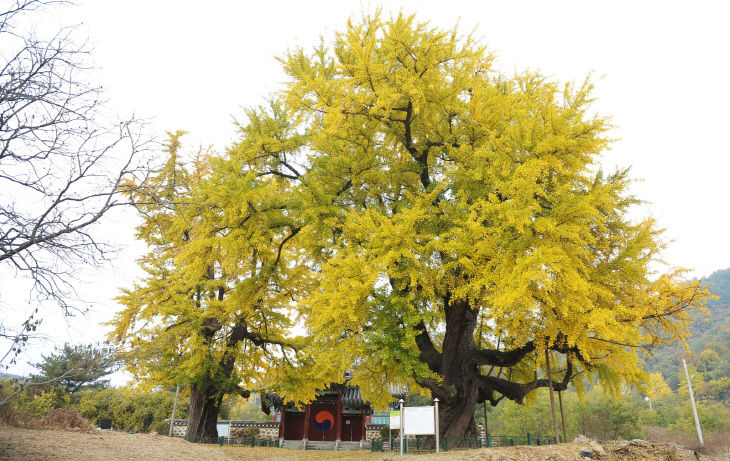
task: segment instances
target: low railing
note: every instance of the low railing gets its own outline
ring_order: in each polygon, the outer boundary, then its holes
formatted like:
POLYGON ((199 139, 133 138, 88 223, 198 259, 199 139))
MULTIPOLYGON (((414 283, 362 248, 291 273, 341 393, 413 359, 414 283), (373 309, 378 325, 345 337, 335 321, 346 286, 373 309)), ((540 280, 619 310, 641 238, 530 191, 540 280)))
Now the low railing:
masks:
MULTIPOLYGON (((453 438, 443 437, 440 442, 441 451, 447 451, 493 447, 504 447, 526 445, 546 445, 555 444, 555 437, 535 435, 528 433, 524 436, 496 435, 490 435, 480 438, 453 438)), ((280 447, 280 439, 249 437, 219 437, 215 438, 205 437, 192 438, 185 435, 185 440, 195 443, 225 445, 234 445, 256 447, 280 447)), ((435 451, 435 437, 417 437, 413 439, 404 439, 404 452, 417 453, 435 451)), ((378 452, 385 451, 385 440, 372 440, 371 445, 371 451, 378 452)), ((399 451, 400 439, 394 438, 389 451, 399 451)))
MULTIPOLYGON (((503 447, 523 445, 546 445, 555 444, 555 437, 547 436, 539 436, 528 433, 526 436, 494 436, 490 435, 480 438, 451 438, 445 437, 440 440, 440 450, 447 451, 493 447, 503 447)), ((435 452, 435 437, 417 437, 414 439, 404 439, 404 452, 435 452)), ((384 440, 373 440, 371 444, 371 451, 384 451, 384 447, 387 445, 384 440)), ((400 438, 393 439, 390 448, 391 451, 400 451, 400 438)))
POLYGON ((226 445, 238 445, 254 447, 279 447, 279 439, 248 437, 219 437, 215 438, 207 437, 193 437, 185 436, 184 439, 190 442, 205 444, 216 444, 221 446, 226 445))

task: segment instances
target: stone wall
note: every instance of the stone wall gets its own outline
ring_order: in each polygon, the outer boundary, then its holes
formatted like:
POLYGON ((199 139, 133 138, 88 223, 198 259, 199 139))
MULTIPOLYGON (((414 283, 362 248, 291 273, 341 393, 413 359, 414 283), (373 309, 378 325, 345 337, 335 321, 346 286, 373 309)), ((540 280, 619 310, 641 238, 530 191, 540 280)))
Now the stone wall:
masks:
POLYGON ((374 440, 377 440, 382 438, 379 429, 372 429, 368 428, 366 431, 366 441, 370 442, 374 440))
MULTIPOLYGON (((279 422, 247 421, 231 421, 231 436, 235 438, 240 437, 245 433, 247 428, 255 428, 258 430, 256 438, 267 439, 277 439, 279 435, 279 422)), ((380 430, 384 425, 374 425, 368 424, 366 427, 366 441, 376 440, 381 438, 380 430)), ((187 420, 176 420, 173 426, 173 436, 178 437, 184 437, 187 430, 187 420)), ((229 421, 218 421, 221 423, 226 423, 229 421)))
POLYGON ((187 429, 187 423, 183 424, 175 424, 173 427, 172 436, 175 437, 184 437, 186 433, 187 429))
POLYGON ((256 438, 273 439, 277 439, 279 434, 279 428, 277 427, 261 427, 260 430, 259 434, 256 438))
MULTIPOLYGON (((231 421, 225 420, 218 423, 226 424, 230 423, 231 436, 236 437, 249 436, 244 434, 251 433, 246 430, 255 428, 256 438, 267 439, 277 439, 279 431, 279 423, 268 421, 251 421, 235 420, 231 421)), ((172 435, 175 437, 184 437, 187 430, 187 420, 176 419, 174 423, 172 435)))

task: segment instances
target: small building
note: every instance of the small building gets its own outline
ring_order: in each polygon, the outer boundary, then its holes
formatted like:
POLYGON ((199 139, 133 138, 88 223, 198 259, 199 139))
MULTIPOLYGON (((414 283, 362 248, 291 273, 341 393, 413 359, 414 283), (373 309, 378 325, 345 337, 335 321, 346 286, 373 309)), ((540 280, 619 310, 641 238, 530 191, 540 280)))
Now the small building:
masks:
MULTIPOLYGON (((291 403, 284 404, 283 399, 277 395, 272 393, 263 396, 261 404, 263 410, 267 413, 274 409, 274 420, 280 420, 279 437, 282 441, 301 441, 324 442, 359 442, 364 443, 378 436, 382 424, 369 424, 373 413, 369 405, 362 400, 359 388, 342 384, 332 384, 328 389, 318 392, 316 400, 308 404, 297 407, 291 403)), ((295 445, 289 442, 288 446, 295 445)))
MULTIPOLYGON (((381 438, 380 430, 390 421, 387 413, 379 414, 373 412, 368 403, 363 401, 358 387, 344 384, 332 384, 326 389, 317 393, 317 398, 309 404, 301 403, 297 406, 291 402, 285 404, 281 397, 273 393, 262 395, 260 403, 262 411, 272 417, 271 421, 218 421, 218 436, 234 439, 237 429, 253 427, 259 428, 257 438, 273 440, 279 439, 279 446, 296 449, 345 450, 370 449, 370 441, 381 438)), ((173 436, 185 436, 188 421, 184 419, 176 419, 173 423, 173 436)))

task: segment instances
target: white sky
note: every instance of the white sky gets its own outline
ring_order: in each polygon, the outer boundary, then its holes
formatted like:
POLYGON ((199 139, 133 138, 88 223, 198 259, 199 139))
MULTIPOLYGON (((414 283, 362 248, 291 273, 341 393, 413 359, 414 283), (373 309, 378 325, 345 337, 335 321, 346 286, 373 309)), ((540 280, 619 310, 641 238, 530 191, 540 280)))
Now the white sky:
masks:
MULTIPOLYGON (((582 80, 589 72, 597 77, 597 113, 613 116, 617 141, 602 161, 607 170, 631 165, 634 177, 644 180, 633 187, 635 194, 649 203, 637 211, 638 216, 654 216, 673 242, 663 256, 670 265, 692 268, 691 276, 702 276, 730 266, 730 240, 727 236, 729 214, 722 198, 730 196, 726 179, 730 162, 730 149, 726 140, 730 123, 730 28, 727 24, 730 8, 723 2, 627 2, 425 1, 383 1, 386 17, 402 9, 445 29, 459 21, 463 32, 475 31, 497 56, 497 66, 506 73, 533 68, 561 81, 582 80)), ((348 17, 374 10, 379 4, 359 1, 193 1, 89 0, 63 10, 61 22, 81 25, 92 44, 101 82, 107 90, 112 108, 121 115, 133 112, 139 117, 152 118, 153 133, 182 129, 189 130, 188 147, 211 144, 219 150, 236 138, 232 120, 242 114, 241 107, 263 103, 266 95, 278 89, 284 77, 275 58, 294 46, 317 46, 321 34, 329 43, 335 31, 342 30, 348 17)), ((96 324, 109 319, 118 308, 112 299, 120 286, 129 286, 136 273, 134 259, 143 248, 129 241, 135 218, 116 215, 105 228, 113 242, 131 245, 106 272, 91 274, 81 290, 93 304, 91 316, 65 320, 49 312, 41 330, 49 339, 35 345, 25 356, 31 363, 63 342, 89 342, 102 339, 105 329, 96 324)), ((22 363, 8 371, 25 373, 30 369, 22 363)))

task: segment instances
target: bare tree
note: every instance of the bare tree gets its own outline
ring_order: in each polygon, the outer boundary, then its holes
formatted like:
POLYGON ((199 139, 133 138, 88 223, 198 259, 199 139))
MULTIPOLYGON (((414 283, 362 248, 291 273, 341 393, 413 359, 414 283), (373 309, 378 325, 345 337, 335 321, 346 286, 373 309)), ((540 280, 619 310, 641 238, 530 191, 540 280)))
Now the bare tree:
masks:
MULTIPOLYGON (((72 283, 80 265, 99 264, 108 258, 109 247, 92 233, 94 225, 111 209, 123 204, 120 192, 129 184, 142 184, 148 170, 139 156, 150 144, 142 135, 142 124, 136 119, 113 122, 104 112, 105 103, 101 87, 92 83, 89 51, 85 44, 76 44, 74 27, 62 28, 50 37, 40 37, 21 26, 50 3, 64 3, 39 0, 0 0, 0 270, 33 280, 31 299, 38 302, 52 300, 67 315, 78 308, 72 283)), ((8 359, 12 362, 40 321, 37 308, 18 328, 0 324, 0 337, 12 342, 11 348, 0 361, 8 359)), ((0 288, 5 294, 12 289, 7 277, 3 277, 0 288)))

